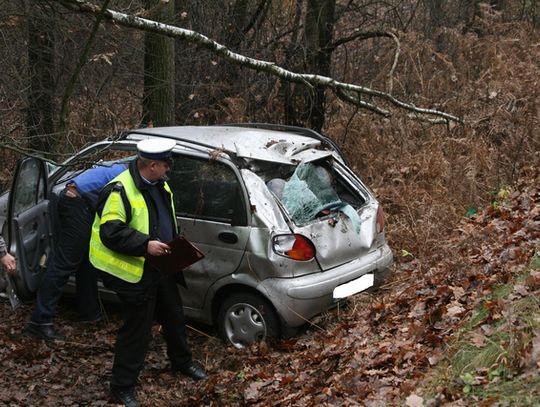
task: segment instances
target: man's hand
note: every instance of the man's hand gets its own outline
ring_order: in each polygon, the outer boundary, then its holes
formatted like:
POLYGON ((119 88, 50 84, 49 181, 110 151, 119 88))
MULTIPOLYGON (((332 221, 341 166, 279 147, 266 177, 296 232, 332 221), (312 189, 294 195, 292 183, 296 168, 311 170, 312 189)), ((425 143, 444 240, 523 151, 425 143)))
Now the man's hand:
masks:
POLYGON ((13 275, 15 274, 16 270, 16 261, 14 257, 10 254, 8 253, 1 257, 0 258, 0 264, 4 267, 7 272, 13 275))
POLYGON ((170 248, 167 244, 163 243, 158 240, 150 240, 148 243, 147 248, 147 252, 149 255, 156 256, 162 256, 167 255, 171 253, 171 249, 170 248))

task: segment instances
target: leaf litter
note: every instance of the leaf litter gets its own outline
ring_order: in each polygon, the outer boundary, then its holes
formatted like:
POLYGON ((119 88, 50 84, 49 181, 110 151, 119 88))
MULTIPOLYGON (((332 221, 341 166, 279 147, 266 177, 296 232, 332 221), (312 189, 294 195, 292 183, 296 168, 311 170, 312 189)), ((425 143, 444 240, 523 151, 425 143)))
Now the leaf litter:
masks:
MULTIPOLYGON (((421 405, 416 390, 428 373, 444 356, 445 345, 457 332, 483 298, 501 284, 512 280, 538 251, 540 235, 540 193, 533 187, 537 177, 517 183, 515 192, 497 208, 490 207, 462 221, 448 245, 457 253, 447 257, 426 272, 417 259, 396 260, 393 279, 379 292, 355 296, 347 310, 331 311, 317 328, 309 328, 293 337, 270 343, 259 343, 241 351, 226 345, 215 337, 189 330, 194 356, 209 372, 209 380, 198 383, 168 371, 164 343, 157 328, 137 390, 142 405, 343 405, 348 406, 421 405)), ((3 373, 0 377, 0 403, 7 405, 110 405, 107 389, 113 354, 115 332, 119 324, 118 313, 107 304, 110 321, 103 325, 85 325, 75 322, 69 304, 61 303, 58 325, 69 338, 66 342, 50 343, 35 341, 22 335, 21 331, 31 312, 31 304, 13 312, 6 301, 1 306, 0 357, 3 373)), ((540 285, 540 272, 534 270, 526 280, 515 284, 508 299, 483 301, 490 313, 471 334, 471 342, 480 348, 492 334, 489 321, 500 319, 509 308, 508 302, 526 296, 537 296, 540 285)), ((528 374, 539 374, 540 335, 537 330, 530 346, 522 351, 523 369, 528 374)))

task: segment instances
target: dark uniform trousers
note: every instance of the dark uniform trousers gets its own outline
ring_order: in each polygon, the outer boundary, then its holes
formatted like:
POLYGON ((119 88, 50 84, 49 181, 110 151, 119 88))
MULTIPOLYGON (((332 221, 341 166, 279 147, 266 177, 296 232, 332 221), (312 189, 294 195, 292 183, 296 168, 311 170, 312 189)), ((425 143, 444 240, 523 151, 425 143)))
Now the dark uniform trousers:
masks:
POLYGON ((178 369, 189 365, 192 361, 192 355, 186 339, 185 321, 182 302, 174 276, 166 276, 147 264, 144 270, 142 278, 138 283, 129 283, 102 271, 101 275, 104 285, 109 289, 115 292, 121 301, 123 325, 118 331, 112 372, 111 387, 119 389, 132 387, 136 385, 137 378, 143 367, 145 358, 152 335, 152 328, 154 319, 162 326, 162 332, 167 345, 167 353, 173 368, 178 369))
POLYGON ((43 274, 37 294, 36 304, 30 320, 38 324, 52 324, 57 304, 70 275, 75 271, 77 288, 77 304, 81 320, 92 320, 100 316, 100 309, 98 300, 97 275, 92 269, 88 260, 88 249, 94 213, 82 197, 70 198, 62 190, 58 203, 58 210, 60 218, 61 229, 46 270, 43 274))

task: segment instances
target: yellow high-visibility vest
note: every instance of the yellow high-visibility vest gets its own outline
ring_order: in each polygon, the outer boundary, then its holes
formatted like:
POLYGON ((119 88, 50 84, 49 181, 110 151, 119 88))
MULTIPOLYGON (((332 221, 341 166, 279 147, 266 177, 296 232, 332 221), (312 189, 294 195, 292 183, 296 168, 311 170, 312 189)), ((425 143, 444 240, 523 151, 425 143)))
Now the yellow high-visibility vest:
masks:
MULTIPOLYGON (((122 199, 119 191, 112 190, 103 209, 101 218, 97 213, 93 222, 90 245, 89 259, 93 266, 116 277, 131 283, 135 283, 141 280, 145 261, 145 256, 132 256, 119 253, 110 249, 103 244, 99 236, 100 226, 108 221, 117 220, 124 222, 128 219, 122 199)), ((143 195, 137 187, 128 169, 109 182, 111 183, 121 183, 131 207, 131 215, 128 226, 145 234, 149 234, 149 214, 143 195)), ((176 231, 176 219, 172 193, 169 186, 166 182, 164 187, 171 197, 172 217, 176 231)))

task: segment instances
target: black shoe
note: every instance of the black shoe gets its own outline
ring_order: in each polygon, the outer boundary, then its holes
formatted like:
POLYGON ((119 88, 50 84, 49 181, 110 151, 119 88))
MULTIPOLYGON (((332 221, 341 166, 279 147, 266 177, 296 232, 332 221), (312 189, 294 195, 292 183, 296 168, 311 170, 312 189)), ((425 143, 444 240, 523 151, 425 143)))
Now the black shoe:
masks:
POLYGON ((120 389, 116 389, 111 386, 110 390, 115 402, 119 402, 128 407, 138 407, 139 405, 136 398, 135 390, 132 388, 120 389))
POLYGON ((181 367, 174 367, 173 365, 173 371, 179 372, 185 375, 194 379, 195 380, 202 380, 207 378, 207 375, 203 369, 198 365, 194 363, 192 363, 188 365, 180 368, 181 367))
POLYGON ((79 318, 79 322, 83 324, 95 325, 99 324, 102 320, 102 318, 101 314, 96 315, 91 317, 81 317, 79 318))
POLYGON ((42 325, 30 322, 31 323, 27 324, 24 330, 24 333, 37 339, 42 339, 48 341, 56 341, 54 340, 62 341, 66 338, 56 330, 52 324, 42 325))

